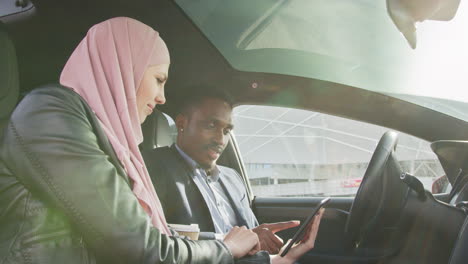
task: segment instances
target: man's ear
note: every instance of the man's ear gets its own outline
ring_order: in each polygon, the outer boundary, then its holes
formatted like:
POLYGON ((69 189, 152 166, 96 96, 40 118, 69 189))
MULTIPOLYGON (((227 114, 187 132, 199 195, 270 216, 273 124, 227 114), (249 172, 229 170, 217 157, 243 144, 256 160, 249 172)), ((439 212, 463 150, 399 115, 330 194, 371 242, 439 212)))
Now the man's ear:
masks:
POLYGON ((178 114, 176 117, 175 123, 177 128, 178 133, 183 132, 183 131, 187 125, 188 120, 186 116, 183 114, 178 114))

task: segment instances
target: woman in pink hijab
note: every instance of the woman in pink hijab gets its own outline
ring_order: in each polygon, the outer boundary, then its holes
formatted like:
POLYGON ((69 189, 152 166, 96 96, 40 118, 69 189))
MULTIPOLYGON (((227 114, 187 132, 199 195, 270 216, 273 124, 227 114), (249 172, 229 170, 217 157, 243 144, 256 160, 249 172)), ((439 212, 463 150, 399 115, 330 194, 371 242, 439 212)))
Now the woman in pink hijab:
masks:
MULTIPOLYGON (((5 136, 1 139, 0 162, 0 197, 7 205, 0 214, 4 220, 0 220, 0 254, 9 263, 69 263, 229 263, 248 254, 253 255, 259 248, 258 237, 244 227, 236 227, 227 234, 224 241, 192 241, 172 236, 165 219, 163 211, 138 147, 142 140, 141 124, 157 105, 165 103, 164 88, 167 79, 170 61, 168 49, 158 33, 148 26, 131 18, 120 17, 107 20, 92 27, 69 58, 60 77, 60 85, 48 85, 35 90, 26 96, 13 113, 5 136)), ((318 227, 319 218, 308 238, 283 258, 276 256, 272 259, 273 263, 291 263, 312 247, 318 227)))

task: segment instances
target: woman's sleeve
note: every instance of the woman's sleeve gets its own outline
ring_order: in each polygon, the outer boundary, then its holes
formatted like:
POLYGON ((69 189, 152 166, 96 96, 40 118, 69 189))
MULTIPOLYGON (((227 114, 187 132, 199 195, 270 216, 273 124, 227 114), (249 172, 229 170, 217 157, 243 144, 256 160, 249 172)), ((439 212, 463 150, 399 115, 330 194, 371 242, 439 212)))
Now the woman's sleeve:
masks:
POLYGON ((88 248, 101 258, 108 259, 110 263, 233 263, 232 257, 223 243, 216 241, 190 241, 164 235, 151 225, 149 218, 139 204, 124 177, 119 174, 107 155, 101 150, 83 104, 77 95, 56 87, 37 90, 25 98, 14 112, 6 133, 5 149, 7 164, 29 190, 47 204, 64 212, 72 224, 81 234, 88 248))

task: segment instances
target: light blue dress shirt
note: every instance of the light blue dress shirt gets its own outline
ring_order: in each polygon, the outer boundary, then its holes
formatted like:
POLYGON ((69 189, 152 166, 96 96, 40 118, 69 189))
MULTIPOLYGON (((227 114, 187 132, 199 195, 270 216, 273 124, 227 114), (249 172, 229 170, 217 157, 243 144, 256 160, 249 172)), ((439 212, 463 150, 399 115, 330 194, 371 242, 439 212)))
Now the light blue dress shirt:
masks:
POLYGON ((218 234, 224 234, 229 232, 232 228, 234 226, 238 225, 237 218, 229 199, 226 194, 219 180, 222 176, 217 166, 211 171, 211 175, 207 175, 206 171, 198 165, 199 164, 190 157, 176 144, 176 148, 180 154, 194 171, 194 182, 199 189, 207 205, 214 223, 215 231, 218 235, 216 237, 222 240, 222 236, 218 234))

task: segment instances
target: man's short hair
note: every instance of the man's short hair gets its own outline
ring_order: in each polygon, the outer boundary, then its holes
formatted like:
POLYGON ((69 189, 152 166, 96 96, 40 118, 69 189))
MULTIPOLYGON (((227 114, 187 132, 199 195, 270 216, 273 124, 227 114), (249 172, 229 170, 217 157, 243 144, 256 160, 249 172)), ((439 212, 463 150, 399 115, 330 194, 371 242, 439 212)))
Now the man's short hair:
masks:
POLYGON ((193 108, 201 104, 204 100, 208 98, 212 98, 219 99, 228 103, 231 108, 233 107, 233 100, 231 95, 226 91, 216 87, 208 85, 202 85, 195 85, 189 86, 183 90, 187 91, 181 99, 181 103, 179 104, 179 108, 176 114, 187 114, 191 113, 193 108))

